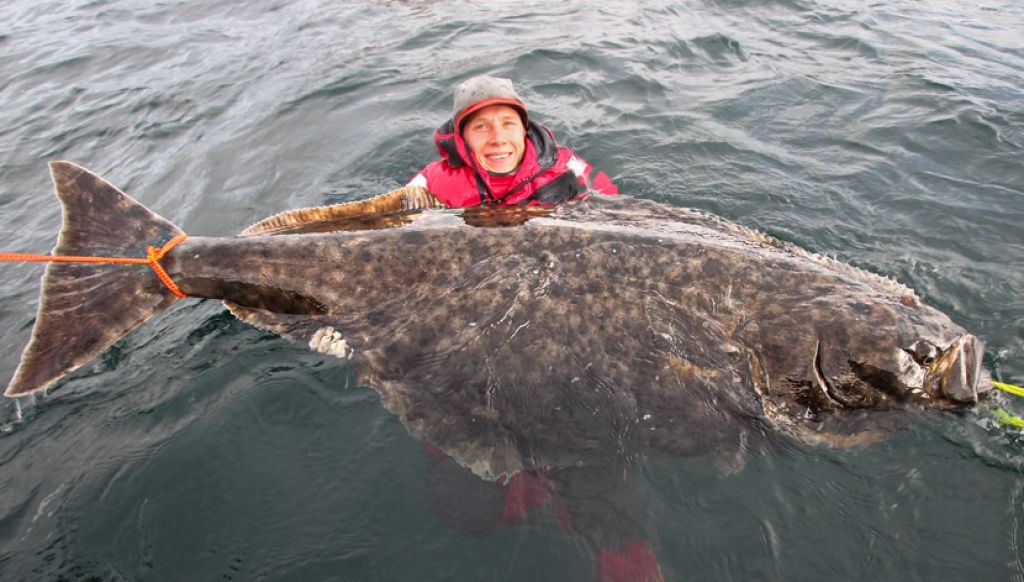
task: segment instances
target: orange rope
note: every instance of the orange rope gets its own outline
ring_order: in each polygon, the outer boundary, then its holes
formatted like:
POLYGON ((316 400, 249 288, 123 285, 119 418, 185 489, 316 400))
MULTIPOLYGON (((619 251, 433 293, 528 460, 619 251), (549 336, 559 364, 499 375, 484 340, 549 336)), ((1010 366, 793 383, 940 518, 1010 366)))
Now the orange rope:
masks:
POLYGON ((147 257, 149 260, 149 264, 156 274, 159 280, 176 296, 180 298, 185 298, 188 296, 178 288, 158 261, 164 257, 168 252, 181 242, 187 239, 187 235, 182 233, 170 239, 160 250, 150 246, 147 249, 147 257))
POLYGON ((42 255, 18 253, 0 253, 0 262, 38 262, 71 263, 118 264, 147 264, 151 267, 158 278, 173 294, 180 298, 188 297, 174 283, 158 261, 178 244, 187 239, 187 235, 183 233, 172 238, 162 247, 158 249, 152 246, 147 247, 147 258, 125 257, 110 257, 59 255, 42 255))

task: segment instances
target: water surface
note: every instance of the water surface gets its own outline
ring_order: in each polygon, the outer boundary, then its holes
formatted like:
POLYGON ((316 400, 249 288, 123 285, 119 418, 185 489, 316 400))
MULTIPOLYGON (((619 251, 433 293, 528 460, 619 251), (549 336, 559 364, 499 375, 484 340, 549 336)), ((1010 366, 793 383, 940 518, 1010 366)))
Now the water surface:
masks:
MULTIPOLYGON (((44 162, 67 158, 93 169, 192 234, 228 235, 280 210, 367 197, 399 186, 436 155, 430 135, 450 114, 452 86, 471 75, 486 73, 514 78, 533 115, 631 195, 706 210, 904 282, 987 343, 987 365, 1004 380, 1024 384, 1024 92, 1024 7, 1008 0, 969 4, 940 0, 863 3, 834 0, 593 2, 268 1, 8 0, 0 9, 0 251, 48 252, 61 223, 44 162)), ((0 451, 0 577, 6 580, 592 580, 591 553, 550 519, 473 538, 445 528, 433 510, 422 451, 368 388, 356 385, 349 367, 236 321, 214 302, 183 301, 23 410, 5 403, 0 451)), ((740 473, 726 477, 709 459, 652 462, 633 477, 656 526, 655 549, 667 580, 1024 580, 1024 443, 980 412, 937 418, 867 450, 797 452, 753 459, 740 473)), ((40 266, 3 264, 0 279, 0 376, 10 378, 34 321, 40 266)))

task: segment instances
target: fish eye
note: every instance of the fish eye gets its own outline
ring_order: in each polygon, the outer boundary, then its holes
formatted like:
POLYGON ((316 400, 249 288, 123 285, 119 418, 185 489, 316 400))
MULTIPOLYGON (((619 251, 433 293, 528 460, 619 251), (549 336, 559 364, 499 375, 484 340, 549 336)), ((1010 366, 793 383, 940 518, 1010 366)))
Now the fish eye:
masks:
POLYGON ((942 352, 941 349, 926 340, 921 339, 917 341, 911 346, 903 349, 919 364, 925 366, 930 366, 938 359, 942 352))

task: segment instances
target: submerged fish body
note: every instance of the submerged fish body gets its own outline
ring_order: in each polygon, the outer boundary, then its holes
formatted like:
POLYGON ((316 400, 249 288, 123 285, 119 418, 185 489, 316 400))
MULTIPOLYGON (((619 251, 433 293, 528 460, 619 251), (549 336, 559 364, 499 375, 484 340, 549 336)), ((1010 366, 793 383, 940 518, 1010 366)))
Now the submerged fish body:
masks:
MULTIPOLYGON (((899 284, 703 213, 626 198, 599 198, 554 209, 429 209, 433 199, 423 191, 403 190, 384 209, 353 204, 283 213, 229 238, 192 237, 174 247, 160 262, 174 283, 188 296, 222 299, 239 318, 324 352, 352 359, 360 381, 373 387, 413 435, 438 447, 479 476, 491 479, 525 470, 616 464, 658 453, 685 455, 712 452, 738 458, 778 437, 831 446, 853 446, 877 440, 891 429, 892 413, 924 408, 953 408, 972 405, 989 384, 981 365, 982 343, 899 284)), ((6 395, 15 396, 39 390, 90 359, 176 299, 144 266, 48 265, 35 331, 6 395)), ((141 254, 146 245, 159 245, 181 232, 87 170, 64 161, 50 164, 66 217, 55 254, 141 254)))

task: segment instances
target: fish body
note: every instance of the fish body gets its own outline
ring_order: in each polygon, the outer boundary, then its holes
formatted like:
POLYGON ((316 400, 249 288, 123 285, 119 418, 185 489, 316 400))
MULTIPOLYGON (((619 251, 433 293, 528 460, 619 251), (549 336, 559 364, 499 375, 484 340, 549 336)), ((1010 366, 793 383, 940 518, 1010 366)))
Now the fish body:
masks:
MULTIPOLYGON (((397 190, 391 208, 346 205, 289 212, 266 220, 233 237, 191 237, 172 248, 158 263, 187 296, 222 300, 241 319, 331 355, 350 358, 361 382, 373 387, 414 437, 433 444, 479 476, 493 480, 525 470, 630 463, 652 454, 742 456, 777 438, 831 446, 855 446, 877 440, 891 430, 893 415, 926 408, 951 409, 973 405, 990 381, 981 366, 982 342, 896 282, 804 250, 711 215, 635 199, 601 197, 552 209, 439 209, 427 192, 397 190)), ((15 396, 41 389, 93 357, 177 298, 144 266, 48 265, 35 331, 6 395, 15 396)), ((59 161, 50 165, 66 221, 54 254, 143 253, 144 246, 163 243, 182 232, 81 166, 59 161)))

